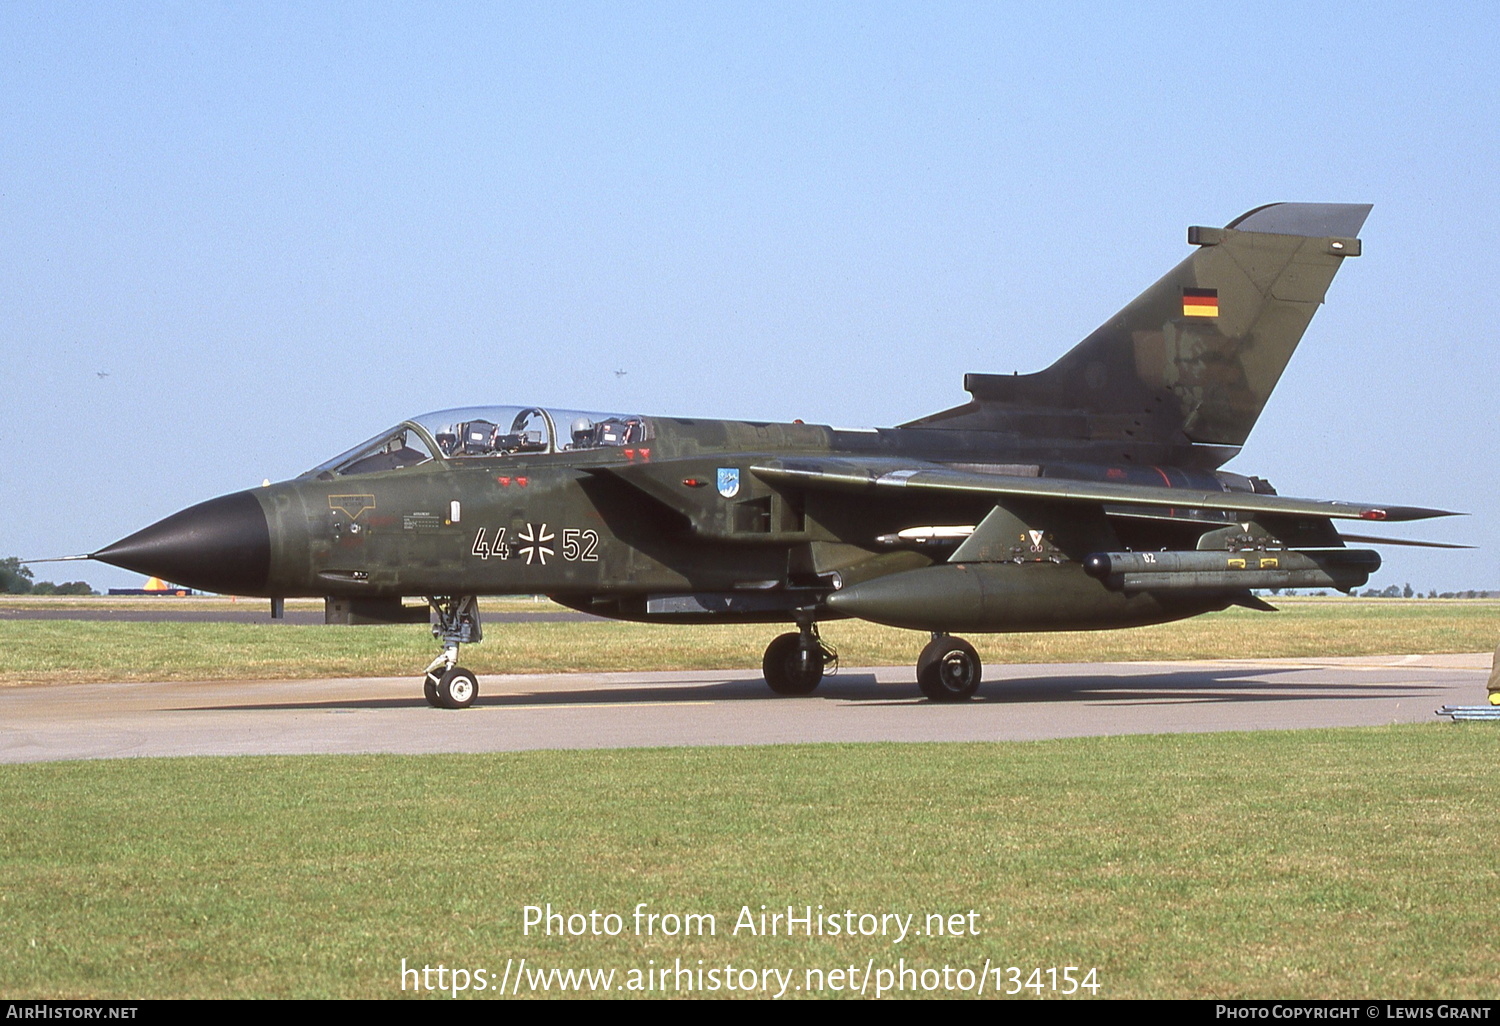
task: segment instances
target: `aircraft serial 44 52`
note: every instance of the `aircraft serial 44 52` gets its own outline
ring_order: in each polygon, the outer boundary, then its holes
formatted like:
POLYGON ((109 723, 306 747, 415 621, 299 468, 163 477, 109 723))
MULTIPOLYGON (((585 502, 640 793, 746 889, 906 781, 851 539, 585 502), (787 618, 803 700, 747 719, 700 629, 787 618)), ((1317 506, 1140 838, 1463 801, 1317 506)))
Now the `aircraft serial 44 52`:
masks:
POLYGON ((1280 497, 1265 480, 1218 470, 1240 450, 1343 260, 1358 255, 1368 205, 1283 203, 1256 208, 1222 228, 1189 228, 1190 255, 1049 368, 1026 375, 968 374, 969 402, 896 427, 872 429, 566 411, 537 406, 455 409, 414 417, 289 481, 219 497, 178 512, 87 557, 198 589, 266 597, 325 596, 365 622, 427 620, 443 649, 425 672, 425 694, 432 705, 459 709, 475 701, 479 683, 458 661, 459 644, 481 640, 476 596, 544 593, 565 606, 607 617, 658 623, 788 623, 797 627, 771 641, 762 660, 765 680, 780 695, 815 690, 834 656, 819 635, 819 622, 849 616, 932 633, 915 670, 922 692, 933 701, 968 699, 981 682, 981 663, 971 645, 950 633, 1106 629, 1166 622, 1236 605, 1270 610, 1252 588, 1361 586, 1381 563, 1377 552, 1344 544, 1385 540, 1338 533, 1334 520, 1405 521, 1448 515, 1437 509, 1280 497), (428 608, 404 606, 406 596, 426 597, 428 608))

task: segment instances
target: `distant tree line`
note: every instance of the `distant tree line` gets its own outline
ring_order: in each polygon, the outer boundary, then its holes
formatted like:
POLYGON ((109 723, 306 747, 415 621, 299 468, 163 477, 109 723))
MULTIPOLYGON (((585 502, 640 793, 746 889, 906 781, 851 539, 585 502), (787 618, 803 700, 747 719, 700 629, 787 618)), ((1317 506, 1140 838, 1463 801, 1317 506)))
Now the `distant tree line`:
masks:
POLYGON ((10 594, 63 595, 92 595, 96 593, 87 582, 77 581, 58 584, 49 581, 33 581, 33 571, 22 565, 18 557, 7 557, 0 560, 0 593, 10 594))
MULTIPOLYGON (((1353 590, 1347 593, 1349 597, 1382 598, 1473 599, 1478 598, 1500 598, 1500 590, 1467 590, 1440 593, 1434 589, 1423 595, 1416 591, 1409 582, 1403 585, 1390 585, 1383 589, 1369 588, 1363 591, 1353 590)), ((1294 595, 1299 593, 1297 589, 1274 589, 1269 589, 1270 594, 1275 595, 1283 594, 1294 595)), ((1330 593, 1325 590, 1305 593, 1313 597, 1327 597, 1330 593)))
POLYGON ((1468 599, 1500 597, 1500 591, 1476 590, 1472 589, 1461 591, 1440 593, 1434 589, 1424 596, 1414 591, 1409 582, 1402 586, 1391 585, 1383 589, 1370 588, 1358 593, 1359 597, 1384 598, 1414 598, 1445 599, 1464 598, 1468 599))

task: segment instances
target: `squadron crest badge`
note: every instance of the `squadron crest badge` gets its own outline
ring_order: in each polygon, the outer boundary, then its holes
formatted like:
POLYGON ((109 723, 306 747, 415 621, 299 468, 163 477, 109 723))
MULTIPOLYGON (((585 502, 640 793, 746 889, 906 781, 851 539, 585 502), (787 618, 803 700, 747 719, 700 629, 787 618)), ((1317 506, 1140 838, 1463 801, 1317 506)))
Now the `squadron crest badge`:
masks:
POLYGON ((740 486, 740 473, 738 468, 717 468, 717 486, 719 494, 725 498, 732 498, 738 494, 740 486))

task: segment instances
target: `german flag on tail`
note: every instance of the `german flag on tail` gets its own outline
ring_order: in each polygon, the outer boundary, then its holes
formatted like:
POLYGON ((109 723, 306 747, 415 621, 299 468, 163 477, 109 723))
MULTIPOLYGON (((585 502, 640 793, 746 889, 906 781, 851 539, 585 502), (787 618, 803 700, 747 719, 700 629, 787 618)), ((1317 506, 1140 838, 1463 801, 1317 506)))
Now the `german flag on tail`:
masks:
POLYGON ((1184 287, 1182 291, 1182 316, 1187 317, 1216 317, 1219 313, 1217 289, 1209 288, 1192 288, 1184 287))

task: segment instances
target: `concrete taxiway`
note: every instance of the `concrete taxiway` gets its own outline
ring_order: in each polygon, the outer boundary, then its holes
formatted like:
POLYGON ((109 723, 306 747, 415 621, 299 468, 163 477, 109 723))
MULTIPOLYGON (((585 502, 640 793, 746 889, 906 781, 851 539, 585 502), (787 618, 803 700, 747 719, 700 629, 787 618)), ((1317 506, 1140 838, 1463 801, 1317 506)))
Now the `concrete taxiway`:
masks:
POLYGON ((1030 740, 1090 735, 1307 728, 1432 721, 1439 705, 1483 703, 1491 653, 1461 655, 994 666, 974 701, 949 705, 923 701, 907 667, 845 669, 804 699, 774 696, 755 671, 486 676, 476 706, 460 712, 428 708, 416 677, 289 681, 99 684, 16 688, 0 691, 0 762, 157 756, 274 754, 479 752, 544 749, 825 742, 1030 740))
MULTIPOLYGON (((267 608, 250 605, 229 606, 224 604, 196 606, 167 604, 168 599, 153 603, 129 606, 70 607, 66 606, 0 607, 0 620, 62 620, 103 622, 208 623, 255 623, 305 625, 321 625, 326 622, 323 609, 290 608, 280 619, 272 619, 267 608)), ((589 614, 565 610, 549 609, 541 611, 484 611, 486 623, 557 622, 583 622, 603 619, 589 614)))

